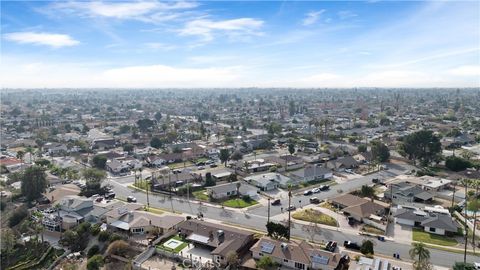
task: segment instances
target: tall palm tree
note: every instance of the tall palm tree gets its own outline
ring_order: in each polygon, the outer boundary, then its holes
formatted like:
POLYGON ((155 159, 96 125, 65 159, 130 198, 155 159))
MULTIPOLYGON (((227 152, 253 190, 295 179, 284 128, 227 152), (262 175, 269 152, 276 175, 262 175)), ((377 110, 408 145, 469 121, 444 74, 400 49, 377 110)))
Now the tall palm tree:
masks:
POLYGON ((291 189, 292 191, 292 185, 290 184, 288 184, 288 193, 289 201, 287 210, 288 212, 288 240, 290 240, 291 230, 291 210, 289 209, 291 204, 291 200, 292 194, 291 189))
POLYGON ((472 241, 473 249, 475 252, 475 239, 476 225, 477 211, 479 210, 478 199, 478 193, 480 186, 480 179, 475 179, 474 181, 473 179, 471 185, 475 190, 474 198, 471 203, 472 204, 471 208, 474 212, 473 214, 474 216, 473 220, 474 228, 473 226, 472 241))
POLYGON ((32 164, 32 154, 34 151, 34 149, 30 146, 29 145, 26 149, 26 152, 29 153, 29 163, 32 164))
POLYGON ((429 264, 430 254, 430 252, 426 247, 424 243, 420 243, 416 242, 412 243, 412 247, 409 251, 409 254, 411 258, 415 261, 414 265, 416 269, 422 269, 423 266, 429 264))
POLYGON ((238 198, 240 195, 239 188, 240 190, 241 185, 240 181, 237 181, 236 186, 236 193, 238 198))

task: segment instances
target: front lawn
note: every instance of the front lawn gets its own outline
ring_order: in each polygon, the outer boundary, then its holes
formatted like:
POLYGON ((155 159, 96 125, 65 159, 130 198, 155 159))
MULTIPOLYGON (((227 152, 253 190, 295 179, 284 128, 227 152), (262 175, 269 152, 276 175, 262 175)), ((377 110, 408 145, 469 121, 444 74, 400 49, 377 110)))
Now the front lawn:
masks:
POLYGON ((237 208, 243 208, 248 207, 253 205, 258 204, 258 202, 252 199, 247 201, 242 198, 239 198, 235 199, 231 199, 223 202, 223 205, 228 207, 237 208))
POLYGON ((363 226, 362 231, 363 231, 367 233, 380 235, 384 235, 385 233, 386 232, 380 229, 367 224, 363 226))
POLYGON ((305 210, 299 211, 293 214, 292 216, 295 220, 296 219, 304 221, 317 223, 332 226, 337 226, 337 222, 336 219, 317 210, 311 209, 307 209, 305 210))
POLYGON ((424 231, 424 230, 416 228, 413 228, 413 232, 412 237, 414 242, 415 241, 433 244, 443 246, 455 246, 459 243, 455 239, 447 236, 432 234, 424 231))
POLYGON ((209 201, 210 198, 209 197, 207 193, 206 194, 206 190, 197 190, 199 191, 192 192, 193 196, 198 200, 205 201, 209 201))

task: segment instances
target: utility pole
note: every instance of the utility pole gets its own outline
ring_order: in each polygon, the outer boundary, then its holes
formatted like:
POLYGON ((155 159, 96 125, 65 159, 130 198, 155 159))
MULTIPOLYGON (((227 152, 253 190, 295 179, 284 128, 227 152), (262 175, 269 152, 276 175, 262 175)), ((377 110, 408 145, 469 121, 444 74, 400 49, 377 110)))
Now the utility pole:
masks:
POLYGON ((268 199, 268 208, 267 223, 271 222, 270 221, 270 196, 268 199))
POLYGON ((291 190, 291 186, 289 186, 288 190, 289 190, 288 194, 289 198, 289 204, 287 209, 288 213, 288 238, 286 239, 290 240, 291 232, 291 208, 290 210, 291 198, 292 195, 291 190))
POLYGON ((453 193, 451 205, 451 208, 455 207, 454 206, 454 201, 455 197, 456 187, 457 182, 455 181, 453 184, 453 189, 454 187, 453 193))
MULTIPOLYGON (((146 187, 147 202, 147 209, 149 209, 149 184, 147 179, 145 183, 146 184, 145 189, 146 187)), ((153 179, 153 171, 151 174, 151 179, 153 179)))

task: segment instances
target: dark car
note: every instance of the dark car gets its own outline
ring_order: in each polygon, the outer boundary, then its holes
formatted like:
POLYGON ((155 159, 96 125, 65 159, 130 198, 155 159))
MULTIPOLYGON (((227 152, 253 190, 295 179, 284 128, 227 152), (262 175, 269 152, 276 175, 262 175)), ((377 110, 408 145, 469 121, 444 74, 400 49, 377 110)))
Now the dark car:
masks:
POLYGON ((291 205, 285 210, 289 211, 293 211, 297 208, 293 205, 291 205))
POLYGON ((326 185, 323 185, 319 187, 321 191, 325 191, 330 189, 330 186, 326 185))
POLYGON ((378 178, 373 178, 372 181, 372 183, 376 183, 375 184, 380 182, 378 178))
POLYGON ((337 242, 333 241, 329 241, 326 246, 326 250, 332 252, 334 252, 336 250, 337 246, 337 242))
POLYGON ((210 164, 210 168, 214 168, 219 166, 216 164, 210 164))
POLYGON ((137 199, 136 198, 132 196, 128 196, 127 198, 127 202, 135 202, 133 203, 137 202, 137 199))
POLYGON ((360 246, 355 242, 348 241, 344 241, 344 247, 350 249, 356 250, 360 250, 360 246))
POLYGON ((312 191, 310 190, 308 190, 303 193, 306 197, 307 196, 312 194, 312 191))
POLYGON ((105 194, 105 199, 111 199, 115 198, 115 196, 116 194, 112 192, 105 194))
POLYGON ((352 217, 348 217, 348 224, 352 226, 356 224, 356 222, 354 218, 352 217))
POLYGON ((275 206, 276 205, 280 205, 281 204, 281 200, 280 199, 276 199, 272 201, 271 204, 271 205, 275 206))
POLYGON ((311 198, 310 199, 310 203, 316 204, 320 203, 320 201, 317 197, 313 197, 311 198))

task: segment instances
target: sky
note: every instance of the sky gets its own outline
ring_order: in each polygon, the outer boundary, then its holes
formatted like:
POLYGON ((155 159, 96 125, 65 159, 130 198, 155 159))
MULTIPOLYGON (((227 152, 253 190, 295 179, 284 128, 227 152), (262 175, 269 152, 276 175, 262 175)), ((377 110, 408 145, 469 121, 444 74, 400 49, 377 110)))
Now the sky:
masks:
POLYGON ((480 1, 369 1, 365 2, 327 1, 201 1, 197 2, 173 1, 81 1, 1 1, 1 47, 0 82, 2 88, 112 88, 273 87, 476 87, 480 87, 480 1))

